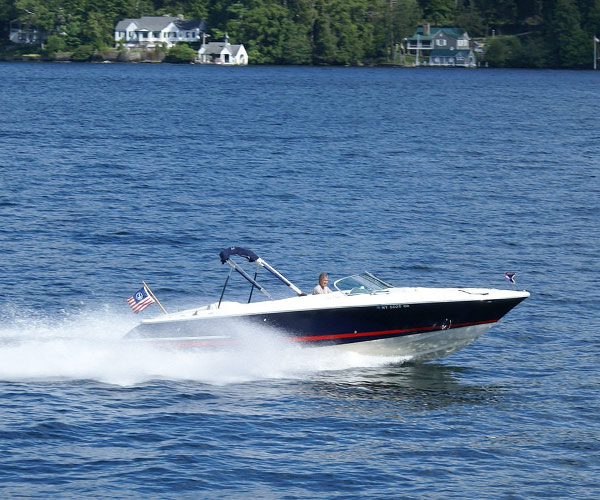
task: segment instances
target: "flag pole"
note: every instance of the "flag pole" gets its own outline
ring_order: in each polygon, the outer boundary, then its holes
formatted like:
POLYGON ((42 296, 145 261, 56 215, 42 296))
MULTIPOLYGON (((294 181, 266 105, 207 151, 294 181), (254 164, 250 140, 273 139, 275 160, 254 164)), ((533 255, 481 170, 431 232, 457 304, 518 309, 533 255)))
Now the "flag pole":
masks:
POLYGON ((166 310, 162 305, 160 302, 153 293, 150 288, 146 283, 145 281, 142 281, 143 286, 145 287, 148 293, 153 299, 163 312, 164 314, 168 314, 166 310))
POLYGON ((597 46, 598 40, 597 36, 594 36, 594 60, 593 69, 596 70, 597 68, 597 46))

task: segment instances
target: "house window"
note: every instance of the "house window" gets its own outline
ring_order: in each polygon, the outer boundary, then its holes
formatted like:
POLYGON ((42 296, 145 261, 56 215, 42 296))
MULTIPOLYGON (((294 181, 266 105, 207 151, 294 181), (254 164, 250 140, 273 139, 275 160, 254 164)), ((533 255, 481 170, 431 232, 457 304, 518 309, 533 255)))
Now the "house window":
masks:
POLYGON ((446 46, 447 44, 447 40, 445 39, 437 39, 436 41, 436 45, 441 47, 442 46, 446 46))
POLYGON ((160 38, 160 33, 159 31, 155 31, 152 33, 154 38, 160 38))

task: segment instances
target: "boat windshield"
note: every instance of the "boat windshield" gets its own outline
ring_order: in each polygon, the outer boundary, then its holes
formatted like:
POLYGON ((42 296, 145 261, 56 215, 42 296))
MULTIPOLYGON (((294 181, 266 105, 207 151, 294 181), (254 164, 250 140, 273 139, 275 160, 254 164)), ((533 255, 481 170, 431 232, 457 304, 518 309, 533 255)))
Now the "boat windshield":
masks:
POLYGON ((375 293, 387 290, 393 286, 383 281, 369 273, 365 272, 366 273, 358 274, 343 278, 334 282, 334 287, 339 291, 341 291, 350 295, 354 294, 375 293))

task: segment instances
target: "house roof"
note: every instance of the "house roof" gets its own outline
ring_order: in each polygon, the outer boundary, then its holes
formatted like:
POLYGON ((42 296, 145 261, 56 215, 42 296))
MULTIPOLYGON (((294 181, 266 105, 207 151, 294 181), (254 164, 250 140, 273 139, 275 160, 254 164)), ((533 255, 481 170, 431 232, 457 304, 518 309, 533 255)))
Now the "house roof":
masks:
POLYGON ((222 53, 223 49, 227 47, 233 56, 236 56, 239 51, 243 46, 242 44, 238 45, 230 44, 226 42, 211 42, 200 47, 201 54, 214 55, 219 55, 222 53))
POLYGON ((422 26, 418 26, 413 36, 407 38, 410 40, 416 40, 418 35, 419 40, 430 40, 441 31, 442 32, 447 35, 454 38, 460 38, 467 33, 464 29, 453 27, 430 27, 429 31, 429 35, 424 35, 424 29, 422 26))
POLYGON ((201 20, 182 20, 178 19, 175 23, 180 29, 185 30, 192 30, 197 28, 201 31, 206 31, 206 25, 205 21, 201 20))
POLYGON ((163 16, 144 16, 136 19, 130 18, 119 21, 114 30, 126 30, 128 26, 132 23, 136 25, 138 30, 160 31, 167 27, 171 23, 175 24, 180 30, 187 30, 198 29, 201 31, 206 31, 206 23, 202 20, 183 20, 177 17, 163 16))

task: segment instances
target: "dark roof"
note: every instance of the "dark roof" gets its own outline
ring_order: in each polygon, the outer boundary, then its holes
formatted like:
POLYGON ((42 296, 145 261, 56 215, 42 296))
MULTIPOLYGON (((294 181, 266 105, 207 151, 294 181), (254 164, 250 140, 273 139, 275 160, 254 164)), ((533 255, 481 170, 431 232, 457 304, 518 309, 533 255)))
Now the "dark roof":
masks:
POLYGON ((243 44, 230 44, 226 42, 211 42, 201 46, 201 49, 204 48, 203 54, 210 55, 220 55, 223 49, 227 47, 232 55, 236 56, 243 44))
POLYGON ((463 29, 454 27, 430 27, 429 31, 429 35, 424 35, 424 28, 420 25, 416 30, 414 35, 407 38, 410 40, 415 40, 419 35, 419 40, 425 40, 432 39, 437 33, 441 31, 449 36, 456 38, 460 38, 467 32, 463 29))
POLYGON ((187 30, 198 29, 203 32, 206 31, 207 24, 202 20, 178 20, 174 22, 179 28, 183 30, 187 30))
POLYGON ((135 23, 139 30, 159 31, 167 27, 171 23, 175 24, 180 30, 190 30, 198 28, 201 31, 206 31, 206 23, 202 20, 183 20, 177 17, 165 16, 143 16, 137 19, 129 18, 119 21, 114 29, 119 30, 125 30, 130 23, 135 23))

